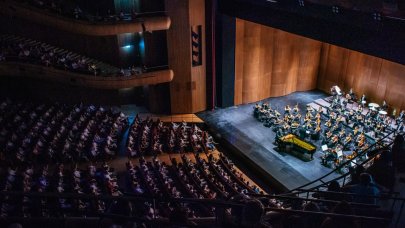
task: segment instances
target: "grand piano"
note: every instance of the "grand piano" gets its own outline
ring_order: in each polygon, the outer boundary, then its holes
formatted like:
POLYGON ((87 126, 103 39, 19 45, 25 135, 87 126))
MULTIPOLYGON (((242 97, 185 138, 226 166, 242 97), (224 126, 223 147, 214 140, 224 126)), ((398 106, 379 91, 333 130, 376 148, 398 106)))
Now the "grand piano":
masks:
POLYGON ((300 138, 297 135, 293 134, 288 134, 281 137, 276 138, 276 142, 280 150, 289 151, 287 150, 292 150, 302 154, 310 154, 311 158, 312 161, 313 157, 313 153, 314 154, 316 150, 316 146, 315 145, 300 138))

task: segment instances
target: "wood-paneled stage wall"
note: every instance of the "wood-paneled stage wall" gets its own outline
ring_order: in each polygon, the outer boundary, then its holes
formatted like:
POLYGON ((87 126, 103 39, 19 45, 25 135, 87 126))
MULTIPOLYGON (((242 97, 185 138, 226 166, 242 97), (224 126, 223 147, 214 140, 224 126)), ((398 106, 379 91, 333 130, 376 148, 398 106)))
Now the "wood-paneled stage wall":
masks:
POLYGON ((235 94, 234 101, 235 105, 253 102, 269 97, 283 96, 296 91, 304 91, 317 88, 329 93, 331 86, 336 85, 347 91, 351 88, 358 94, 366 94, 371 101, 378 102, 386 101, 392 108, 405 109, 405 66, 379 58, 336 46, 289 33, 276 29, 247 21, 236 19, 235 64, 235 94))
POLYGON ((234 101, 235 105, 257 101, 269 97, 283 96, 296 91, 304 91, 316 88, 322 43, 317 41, 258 24, 238 19, 237 18, 236 23, 235 58, 235 94, 234 101))
POLYGON ((399 110, 405 109, 405 66, 403 65, 365 54, 328 44, 324 43, 322 46, 322 54, 318 79, 318 88, 324 91, 329 91, 331 86, 336 85, 347 91, 351 88, 360 96, 364 93, 372 101, 380 103, 385 100, 392 109, 397 109, 397 115, 399 110))

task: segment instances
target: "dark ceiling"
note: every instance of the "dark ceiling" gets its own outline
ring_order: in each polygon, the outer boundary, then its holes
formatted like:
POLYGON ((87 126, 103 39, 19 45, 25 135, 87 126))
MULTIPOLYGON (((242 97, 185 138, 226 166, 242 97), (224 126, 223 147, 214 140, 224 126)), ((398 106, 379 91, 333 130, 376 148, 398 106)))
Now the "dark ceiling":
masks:
POLYGON ((333 13, 333 6, 302 1, 305 5, 300 7, 299 0, 225 0, 219 0, 219 11, 225 14, 269 26, 300 35, 361 52, 399 63, 405 64, 405 20, 398 17, 389 16, 379 11, 362 11, 344 8, 338 6, 338 13, 333 13), (382 20, 375 20, 376 16, 380 16, 382 20))

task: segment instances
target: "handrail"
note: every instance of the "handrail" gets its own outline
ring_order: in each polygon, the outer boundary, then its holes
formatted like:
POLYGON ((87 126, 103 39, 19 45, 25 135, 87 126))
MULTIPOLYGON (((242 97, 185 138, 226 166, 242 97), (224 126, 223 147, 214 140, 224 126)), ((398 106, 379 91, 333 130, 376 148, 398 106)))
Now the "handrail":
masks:
MULTIPOLYGON (((70 193, 57 193, 21 192, 1 191, 0 196, 25 196, 38 198, 42 197, 57 198, 73 198, 77 199, 102 200, 122 200, 133 201, 137 200, 148 201, 153 201, 154 203, 163 202, 191 203, 205 204, 206 205, 224 207, 240 207, 244 208, 245 204, 221 200, 211 199, 180 198, 162 198, 143 196, 131 196, 126 194, 121 196, 99 195, 100 196, 86 194, 70 193)), ((388 222, 392 220, 386 218, 380 217, 374 217, 354 215, 349 215, 330 213, 321 212, 305 211, 281 208, 269 207, 265 208, 266 211, 274 211, 286 213, 300 214, 317 215, 334 217, 349 218, 365 220, 380 221, 384 221, 388 222)), ((102 217, 118 217, 122 219, 133 220, 143 219, 135 217, 115 214, 105 213, 96 213, 98 212, 94 213, 102 217)), ((18 217, 10 217, 10 219, 18 219, 18 217)), ((153 221, 157 218, 152 218, 153 221)), ((7 217, 2 219, 8 219, 7 217)))
POLYGON ((323 212, 307 211, 299 210, 286 209, 274 208, 268 207, 270 208, 265 208, 266 211, 275 211, 279 212, 288 213, 302 214, 311 215, 326 216, 342 218, 349 218, 365 220, 382 221, 389 222, 392 220, 391 219, 379 217, 375 217, 356 215, 339 214, 335 213, 323 212))
MULTIPOLYGON (((297 192, 282 194, 276 195, 279 197, 284 197, 290 195, 305 193, 309 192, 325 194, 341 195, 346 196, 357 196, 361 195, 363 197, 376 199, 387 200, 404 200, 405 202, 405 198, 397 197, 393 197, 388 195, 384 195, 384 194, 378 196, 374 195, 363 194, 359 194, 348 192, 340 192, 330 191, 310 190, 298 190, 298 192, 297 192)), ((396 192, 392 194, 398 195, 400 193, 396 192)))
POLYGON ((0 62, 0 76, 24 77, 49 80, 63 83, 75 86, 79 86, 104 89, 118 89, 136 87, 136 86, 151 85, 173 81, 174 74, 172 69, 153 71, 137 75, 114 77, 93 76, 85 74, 76 73, 45 66, 18 62, 0 62))
POLYGON ((117 23, 93 23, 95 22, 77 20, 73 18, 63 17, 56 14, 51 14, 40 9, 17 3, 13 1, 0 1, 0 13, 2 13, 11 16, 16 16, 27 19, 32 22, 43 24, 70 32, 80 34, 84 34, 92 36, 101 36, 121 34, 131 32, 142 32, 149 31, 166 30, 170 28, 171 22, 170 17, 166 16, 159 16, 139 18, 133 21, 117 23))
POLYGON ((64 193, 42 192, 33 192, 11 191, 0 191, 0 196, 24 196, 38 198, 48 197, 49 198, 73 198, 77 199, 100 200, 112 200, 143 201, 154 201, 159 202, 188 203, 200 203, 209 205, 224 206, 243 206, 243 204, 216 199, 210 199, 188 198, 180 198, 164 197, 162 198, 150 196, 135 196, 130 193, 125 193, 121 196, 101 195, 88 194, 70 193, 64 193))
MULTIPOLYGON (((326 203, 332 203, 336 204, 340 203, 340 201, 334 200, 319 199, 311 198, 299 198, 291 196, 283 195, 268 195, 252 194, 248 194, 246 195, 257 197, 263 197, 273 199, 286 200, 306 201, 326 203)), ((352 202, 348 202, 349 205, 357 206, 362 207, 378 208, 380 206, 373 204, 369 204, 352 202)))
MULTIPOLYGON (((371 150, 374 146, 381 145, 384 139, 385 139, 389 136, 396 133, 396 130, 393 130, 382 138, 361 152, 359 153, 351 159, 346 161, 331 171, 321 177, 294 189, 289 191, 289 192, 293 192, 300 189, 304 189, 304 188, 317 182, 320 181, 326 177, 331 175, 348 165, 360 156, 362 156, 367 152, 371 151, 371 150)), ((386 148, 393 144, 393 142, 388 143, 390 144, 384 145, 383 143, 384 147, 382 148, 378 148, 376 149, 381 149, 386 148)), ((339 177, 332 179, 335 180, 340 179, 340 177, 345 176, 346 176, 350 173, 346 173, 339 177)), ((331 182, 332 180, 329 181, 325 182, 318 186, 324 185, 331 182)), ((373 158, 375 157, 369 157, 366 161, 372 160, 369 158, 373 158)), ((365 165, 365 162, 361 163, 365 165)), ((312 187, 312 189, 317 187, 315 186, 316 187, 312 187)))

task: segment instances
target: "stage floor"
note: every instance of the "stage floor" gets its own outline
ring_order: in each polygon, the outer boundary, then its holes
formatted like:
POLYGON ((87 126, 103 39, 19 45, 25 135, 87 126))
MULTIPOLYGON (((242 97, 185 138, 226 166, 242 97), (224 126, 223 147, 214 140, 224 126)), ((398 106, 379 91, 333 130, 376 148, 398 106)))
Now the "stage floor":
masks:
MULTIPOLYGON (((227 108, 219 108, 213 111, 206 111, 198 114, 199 117, 224 140, 231 144, 234 148, 260 167, 264 171, 273 178, 286 189, 290 190, 303 185, 322 176, 332 170, 323 166, 320 158, 323 154, 320 150, 320 146, 316 144, 318 147, 313 160, 306 162, 288 153, 276 151, 274 143, 275 139, 275 133, 253 117, 253 108, 256 103, 235 106, 227 108)), ((284 106, 288 104, 291 106, 298 104, 301 110, 305 110, 306 105, 320 98, 324 98, 328 96, 326 93, 315 90, 304 92, 296 92, 286 96, 266 99, 260 102, 268 101, 273 109, 284 110, 284 106)), ((337 175, 330 175, 327 179, 339 176, 337 175)))

